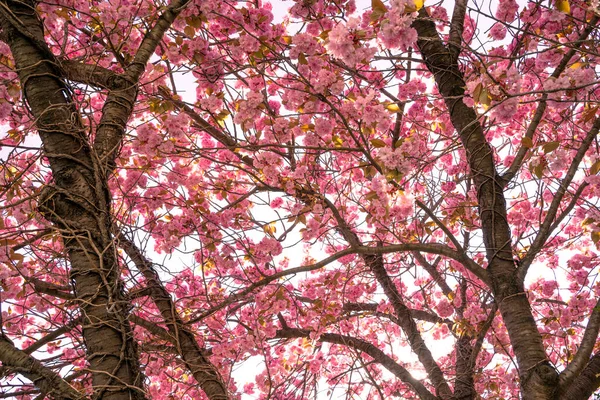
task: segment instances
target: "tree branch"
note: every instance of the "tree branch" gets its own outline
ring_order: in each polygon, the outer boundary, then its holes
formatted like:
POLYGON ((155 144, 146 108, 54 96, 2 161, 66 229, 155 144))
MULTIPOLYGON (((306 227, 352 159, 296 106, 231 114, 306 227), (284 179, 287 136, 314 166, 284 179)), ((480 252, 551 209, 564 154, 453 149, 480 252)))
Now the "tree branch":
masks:
POLYGON ((170 27, 180 13, 191 0, 174 0, 167 6, 154 25, 145 35, 136 53, 132 62, 125 72, 125 74, 129 80, 137 82, 145 70, 146 66, 162 39, 165 33, 170 27))
POLYGON ((31 354, 48 343, 55 340, 59 337, 66 333, 70 332, 74 327, 81 323, 81 318, 76 318, 68 323, 56 329, 35 342, 22 351, 27 354, 31 354))
MULTIPOLYGON (((212 400, 228 400, 229 396, 226 385, 218 370, 207 357, 204 350, 200 347, 192 331, 188 330, 181 318, 171 297, 163 285, 151 262, 147 260, 135 244, 126 238, 122 233, 118 233, 118 243, 146 279, 150 296, 158 308, 168 330, 169 341, 174 344, 180 356, 208 398, 212 400)), ((131 320, 153 332, 159 332, 158 325, 150 328, 148 323, 139 318, 134 316, 131 320)), ((161 337, 166 337, 166 333, 160 332, 161 337)))
POLYGON ((18 349, 4 336, 0 334, 0 359, 4 366, 11 368, 18 372, 34 383, 34 385, 40 389, 42 393, 49 395, 55 399, 60 400, 81 400, 87 398, 70 385, 57 374, 43 365, 37 360, 23 351, 18 349))
POLYGON ((433 265, 428 262, 422 254, 418 252, 414 252, 413 255, 415 258, 422 266, 432 278, 434 281, 441 289, 443 294, 447 296, 452 292, 452 290, 446 281, 437 270, 436 266, 439 262, 439 257, 433 265))
POLYGON ((174 0, 159 17, 153 27, 147 32, 130 65, 126 70, 124 74, 120 75, 113 80, 112 90, 110 91, 103 108, 102 117, 98 125, 94 147, 98 158, 103 166, 104 175, 108 176, 114 168, 114 160, 119 151, 125 130, 136 100, 138 83, 152 55, 166 32, 189 0, 174 0))
POLYGON ((444 245, 438 244, 429 244, 415 243, 413 244, 401 244, 378 247, 373 247, 361 246, 356 248, 352 247, 346 249, 338 252, 316 263, 299 267, 289 269, 275 273, 264 278, 233 294, 229 295, 227 299, 213 307, 205 311, 200 315, 188 321, 188 324, 196 323, 229 305, 241 300, 258 288, 266 285, 283 277, 300 273, 313 271, 324 267, 342 257, 352 254, 373 255, 400 252, 405 252, 417 251, 446 256, 450 258, 460 260, 460 255, 454 250, 444 245))
POLYGON ((579 375, 568 387, 563 389, 564 391, 557 397, 561 400, 574 400, 589 399, 592 395, 600 386, 600 353, 596 353, 589 361, 579 375))
POLYGON ((46 282, 40 279, 33 277, 24 277, 25 281, 31 284, 36 292, 42 293, 48 295, 66 300, 72 300, 76 298, 71 292, 71 289, 67 286, 57 285, 52 283, 46 282))
POLYGON ((575 176, 579 169, 579 166, 589 148, 594 141, 600 130, 600 117, 595 120, 591 128, 582 142, 570 166, 561 182, 559 187, 553 198, 543 222, 528 252, 521 262, 521 265, 518 274, 521 281, 525 279, 528 270, 535 258, 546 242, 552 231, 553 226, 556 227, 555 218, 561 204, 562 200, 575 176))
POLYGON ((163 340, 175 345, 176 345, 176 341, 167 330, 157 325, 156 323, 149 321, 134 314, 129 315, 129 320, 136 325, 142 327, 142 328, 163 340))
POLYGON ((402 296, 398 290, 395 284, 386 271, 382 255, 366 255, 364 258, 365 262, 374 274, 376 279, 382 287, 385 294, 390 301, 393 307, 400 326, 406 335, 411 348, 418 358, 424 367, 436 390, 437 395, 443 399, 449 398, 453 395, 440 368, 423 339, 419 330, 411 314, 410 310, 405 304, 402 296))
MULTIPOLYGON (((436 398, 423 384, 412 376, 409 371, 404 368, 378 348, 370 343, 360 339, 344 335, 329 333, 325 333, 319 336, 319 341, 350 347, 366 354, 373 358, 376 362, 382 365, 403 382, 411 386, 421 399, 426 400, 435 400, 436 398)), ((310 337, 310 331, 306 330, 291 328, 284 328, 277 331, 275 338, 305 338, 310 337)))
POLYGON ((119 75, 110 70, 95 64, 88 64, 81 62, 66 59, 59 61, 59 66, 64 73, 66 78, 71 81, 96 87, 104 89, 112 89, 118 76, 119 75))
POLYGON ((559 376, 559 382, 560 390, 566 389, 570 384, 581 372, 589 361, 591 355, 597 342, 598 334, 600 330, 600 298, 596 304, 589 318, 589 320, 579 347, 573 359, 566 368, 559 376))
MULTIPOLYGON (((213 126, 200 115, 184 102, 178 99, 174 98, 166 88, 160 86, 159 91, 162 97, 172 102, 176 107, 182 111, 192 119, 196 125, 196 127, 209 134, 214 139, 229 150, 233 152, 237 149, 238 145, 236 140, 220 131, 219 129, 213 126)), ((242 162, 249 166, 253 166, 253 160, 248 156, 236 153, 242 162)))
POLYGON ((418 32, 417 44, 427 68, 434 76, 438 90, 443 97, 453 125, 458 134, 466 154, 472 180, 476 189, 481 226, 488 264, 487 272, 491 282, 491 288, 507 329, 520 371, 522 388, 525 397, 536 395, 551 395, 558 379, 558 375, 547 359, 544 345, 531 311, 531 307, 522 287, 517 278, 517 270, 513 256, 511 231, 507 218, 506 200, 503 191, 504 184, 497 172, 492 149, 486 138, 475 110, 464 103, 465 82, 461 71, 451 52, 444 45, 426 8, 422 8, 411 26, 418 32))
MULTIPOLYGON (((558 78, 566 68, 568 64, 577 51, 595 28, 600 18, 598 15, 594 15, 584 30, 576 41, 570 43, 570 50, 564 55, 559 64, 549 78, 558 78)), ((526 146, 521 146, 509 168, 501 177, 504 186, 507 186, 520 169, 529 150, 526 146)), ((542 119, 547 106, 548 93, 543 93, 538 103, 538 105, 524 137, 532 139, 542 119)))
MULTIPOLYGON (((487 271, 480 266, 468 256, 462 245, 460 243, 448 228, 437 217, 424 203, 419 200, 415 200, 417 205, 426 212, 426 213, 433 221, 446 235, 452 243, 456 247, 457 251, 462 257, 461 263, 470 271, 490 287, 489 275, 487 271)), ((426 262, 423 257, 422 260, 426 262)))
MULTIPOLYGON (((356 312, 365 311, 373 314, 377 316, 381 316, 389 319, 396 323, 397 323, 397 318, 392 315, 377 311, 379 304, 375 303, 363 303, 352 302, 348 303, 343 303, 342 309, 347 312, 356 312)), ((413 318, 419 320, 429 322, 436 324, 445 324, 451 326, 455 323, 452 320, 440 317, 433 313, 418 309, 412 309, 411 307, 410 311, 413 318)), ((306 303, 315 303, 315 300, 302 296, 296 296, 295 298, 301 302, 306 303)))
POLYGON ((456 0, 455 3, 450 28, 448 45, 452 58, 453 62, 457 62, 462 46, 462 37, 464 29, 464 23, 467 7, 468 0, 456 0))
POLYGON ((96 164, 89 145, 88 132, 58 64, 44 43, 44 25, 37 12, 36 0, 6 0, 0 2, 0 23, 15 63, 15 69, 23 89, 24 99, 31 112, 42 143, 42 154, 47 157, 52 174, 52 184, 45 185, 39 196, 38 208, 48 220, 60 229, 62 241, 69 259, 69 274, 73 281, 79 309, 84 318, 82 331, 86 346, 86 355, 95 395, 107 400, 146 398, 142 389, 144 377, 139 366, 138 352, 126 316, 128 312, 119 290, 121 284, 118 266, 115 262, 113 240, 110 234, 110 213, 108 188, 105 180, 99 178, 96 164))

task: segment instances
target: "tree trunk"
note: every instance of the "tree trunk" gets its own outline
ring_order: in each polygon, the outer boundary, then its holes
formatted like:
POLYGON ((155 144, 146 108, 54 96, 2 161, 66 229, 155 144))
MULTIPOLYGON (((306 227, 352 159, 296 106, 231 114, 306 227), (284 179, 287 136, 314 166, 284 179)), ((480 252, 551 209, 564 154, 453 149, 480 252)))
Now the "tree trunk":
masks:
POLYGON ((502 180, 496 170, 493 157, 493 151, 486 139, 475 112, 463 102, 465 83, 457 63, 449 50, 441 40, 434 23, 429 17, 425 9, 421 9, 418 17, 413 24, 419 35, 418 45, 427 67, 434 76, 439 91, 445 101, 452 123, 458 134, 466 152, 472 180, 475 185, 484 244, 486 248, 491 289, 509 334, 511 345, 516 357, 521 383, 523 399, 553 399, 558 381, 558 374, 547 359, 541 335, 538 330, 524 289, 518 280, 516 264, 513 257, 510 228, 507 219, 506 202, 504 197, 502 180))
POLYGON ((25 98, 32 112, 43 146, 43 155, 48 158, 54 183, 43 188, 39 202, 40 211, 61 231, 63 241, 71 266, 70 276, 73 280, 79 308, 83 317, 83 335, 96 398, 109 399, 141 399, 145 397, 142 389, 144 377, 140 369, 137 349, 127 317, 129 311, 123 293, 115 247, 110 232, 111 223, 109 194, 103 172, 88 143, 86 129, 71 98, 70 91, 63 81, 51 53, 44 43, 43 26, 35 10, 35 1, 4 1, 5 10, 0 15, 0 23, 14 59, 25 98))

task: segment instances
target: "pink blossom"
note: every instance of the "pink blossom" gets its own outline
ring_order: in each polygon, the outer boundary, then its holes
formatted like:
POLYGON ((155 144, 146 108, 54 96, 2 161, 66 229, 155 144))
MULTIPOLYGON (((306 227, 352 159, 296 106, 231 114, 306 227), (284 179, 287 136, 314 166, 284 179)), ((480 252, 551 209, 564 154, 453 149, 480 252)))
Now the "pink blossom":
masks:
POLYGON ((500 40, 504 39, 507 33, 507 29, 506 28, 502 23, 498 22, 494 24, 490 30, 489 35, 495 40, 500 40))

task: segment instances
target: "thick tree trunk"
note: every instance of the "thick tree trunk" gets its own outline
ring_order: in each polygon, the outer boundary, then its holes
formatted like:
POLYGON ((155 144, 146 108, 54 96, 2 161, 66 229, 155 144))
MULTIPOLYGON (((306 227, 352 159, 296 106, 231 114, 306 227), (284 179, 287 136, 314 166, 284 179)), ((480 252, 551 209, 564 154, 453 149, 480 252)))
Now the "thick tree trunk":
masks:
POLYGON ((60 230, 71 266, 70 274, 74 282, 77 299, 83 318, 83 335, 96 398, 106 399, 143 399, 143 378, 140 368, 136 346, 127 317, 128 306, 123 297, 116 251, 110 232, 111 223, 108 190, 100 165, 88 143, 86 132, 77 110, 71 99, 69 89, 61 79, 51 54, 44 44, 43 26, 36 13, 34 1, 14 1, 4 0, 0 23, 14 58, 26 101, 32 111, 43 146, 43 155, 48 158, 53 175, 53 183, 42 190, 39 206, 44 215, 60 230))
POLYGON ((590 398, 593 394, 600 386, 600 352, 594 355, 590 360, 579 376, 571 383, 565 391, 557 397, 561 400, 573 400, 586 399, 590 398))
POLYGON ((508 222, 502 180, 498 175, 494 163, 492 150, 485 137, 475 111, 463 102, 465 83, 457 64, 448 49, 440 39, 434 23, 430 19, 425 9, 421 9, 419 17, 413 24, 419 35, 418 45, 427 67, 433 73, 439 92, 444 98, 454 127, 457 131, 468 158, 471 176, 477 190, 477 197, 484 243, 486 248, 491 289, 507 329, 519 369, 523 398, 528 399, 552 399, 558 382, 558 374, 547 359, 542 339, 535 322, 525 292, 517 277, 517 269, 513 258, 510 229, 508 222))

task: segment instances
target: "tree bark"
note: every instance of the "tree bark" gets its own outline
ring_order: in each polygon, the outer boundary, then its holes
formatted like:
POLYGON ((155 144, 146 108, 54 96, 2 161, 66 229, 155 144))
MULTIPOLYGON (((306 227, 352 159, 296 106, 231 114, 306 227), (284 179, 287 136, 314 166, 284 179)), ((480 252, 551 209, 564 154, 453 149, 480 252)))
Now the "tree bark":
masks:
POLYGON ((522 392, 524 399, 549 399, 553 398, 558 380, 558 375, 546 356, 542 338, 538 330, 524 289, 517 276, 517 269, 513 257, 510 228, 507 219, 506 203, 503 192, 503 181, 496 170, 493 158, 493 151, 486 139, 474 110, 463 102, 465 84, 462 73, 449 50, 442 42, 435 26, 425 9, 421 9, 418 17, 413 24, 418 33, 418 46, 428 69, 434 76, 438 90, 444 99, 453 125, 457 131, 467 155, 472 180, 477 190, 477 197, 481 225, 488 263, 487 271, 491 280, 491 288, 508 332, 513 350, 516 356, 521 382, 522 392))
POLYGON ((590 398, 593 394, 600 386, 600 353, 596 353, 590 360, 579 376, 574 380, 564 392, 560 394, 559 399, 562 400, 577 400, 590 398))
POLYGON ((212 400, 229 400, 227 386, 217 368, 210 361, 206 352, 197 342, 193 332, 188 329, 181 318, 170 295, 163 285, 151 262, 145 258, 136 246, 121 234, 119 240, 121 246, 143 275, 151 298, 159 310, 168 330, 168 334, 178 353, 208 398, 212 400))
POLYGON ((42 190, 39 201, 40 211, 62 232, 62 238, 71 266, 70 276, 73 281, 78 304, 83 318, 82 328, 95 397, 105 399, 141 399, 145 397, 142 389, 144 377, 139 366, 138 353, 128 320, 128 305, 124 298, 115 248, 110 232, 111 222, 109 197, 106 180, 101 179, 102 172, 87 139, 87 133, 71 97, 70 92, 44 43, 43 26, 35 10, 35 1, 3 0, 0 23, 13 56, 26 100, 33 115, 42 143, 43 155, 48 158, 54 182, 42 190))
POLYGON ((39 361, 35 359, 25 352, 16 348, 9 340, 0 334, 0 357, 4 367, 13 368, 33 382, 40 390, 44 394, 50 395, 53 399, 60 400, 82 400, 86 397, 71 386, 56 373, 42 365, 39 361))

